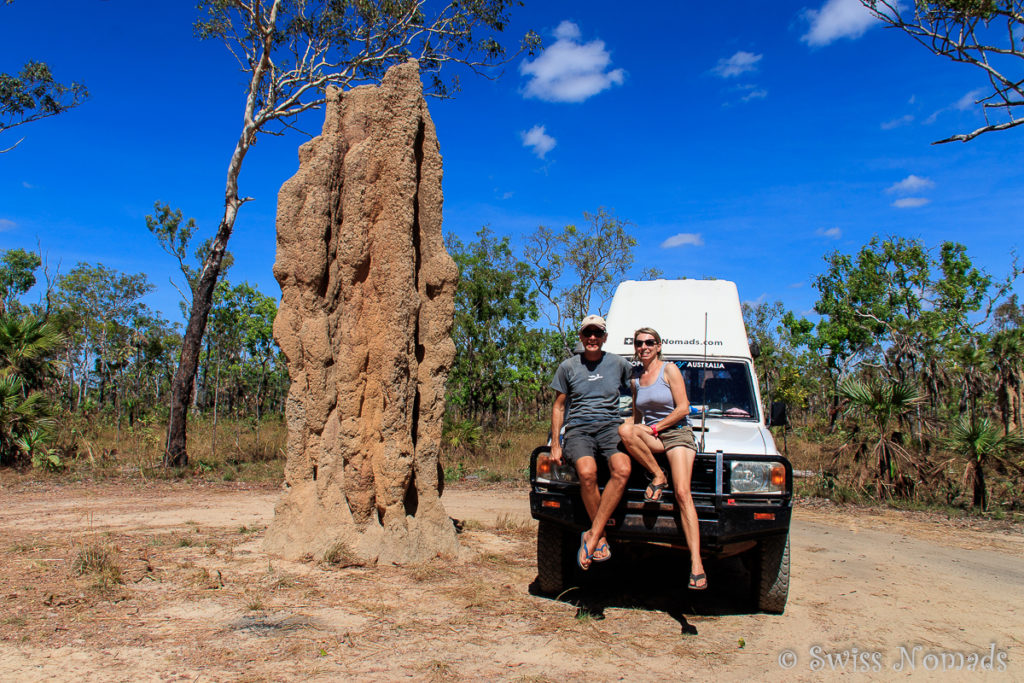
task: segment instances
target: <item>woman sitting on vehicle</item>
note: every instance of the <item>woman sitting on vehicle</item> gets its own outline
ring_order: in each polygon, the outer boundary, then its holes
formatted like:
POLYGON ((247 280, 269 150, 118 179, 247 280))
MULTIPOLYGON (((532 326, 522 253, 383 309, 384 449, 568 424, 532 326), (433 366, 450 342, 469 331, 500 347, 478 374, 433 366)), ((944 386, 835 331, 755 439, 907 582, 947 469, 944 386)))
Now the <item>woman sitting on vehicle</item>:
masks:
POLYGON ((672 484, 691 558, 690 589, 703 590, 708 586, 701 560, 698 517, 691 493, 691 476, 696 453, 693 431, 688 424, 689 404, 682 375, 678 367, 661 359, 661 338, 657 331, 645 326, 634 333, 635 356, 642 364, 642 373, 631 381, 633 397, 633 421, 624 423, 619 429, 619 434, 629 454, 653 476, 645 493, 644 502, 660 503, 663 492, 668 486, 668 479, 654 457, 654 453, 666 453, 672 475, 672 484))

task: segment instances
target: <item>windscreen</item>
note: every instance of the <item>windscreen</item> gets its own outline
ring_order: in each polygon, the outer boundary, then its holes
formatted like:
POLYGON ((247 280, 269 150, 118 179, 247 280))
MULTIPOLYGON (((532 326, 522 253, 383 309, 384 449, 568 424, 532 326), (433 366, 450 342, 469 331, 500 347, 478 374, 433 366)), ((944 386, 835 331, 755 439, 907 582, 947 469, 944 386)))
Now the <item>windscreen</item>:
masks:
POLYGON ((691 360, 673 361, 679 367, 684 378, 687 395, 691 408, 691 414, 697 415, 706 408, 706 417, 745 419, 756 418, 755 401, 748 365, 743 362, 691 360))

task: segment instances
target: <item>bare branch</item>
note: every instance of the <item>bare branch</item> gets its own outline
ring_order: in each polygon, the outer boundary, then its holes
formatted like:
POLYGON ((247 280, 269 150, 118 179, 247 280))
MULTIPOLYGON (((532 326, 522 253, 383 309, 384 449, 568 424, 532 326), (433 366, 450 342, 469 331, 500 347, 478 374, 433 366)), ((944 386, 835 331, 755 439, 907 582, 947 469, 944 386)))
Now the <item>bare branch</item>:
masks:
POLYGON ((895 0, 860 0, 862 4, 880 21, 907 34, 935 55, 976 67, 986 74, 991 90, 989 94, 977 100, 975 104, 980 104, 987 123, 973 131, 950 136, 932 143, 939 144, 957 141, 966 142, 982 134, 1016 127, 1022 122, 1013 116, 1014 108, 1024 103, 1024 78, 1009 75, 1008 69, 1021 62, 1008 61, 1014 59, 1024 60, 1024 49, 1018 39, 1024 26, 1024 14, 1021 0, 1009 0, 998 3, 968 3, 951 0, 916 0, 910 9, 895 0), (989 110, 1003 113, 1010 120, 1001 122, 989 122, 988 117, 989 110), (1001 36, 993 27, 1005 21, 1005 31, 1001 36), (998 63, 994 63, 989 57, 994 57, 998 63))

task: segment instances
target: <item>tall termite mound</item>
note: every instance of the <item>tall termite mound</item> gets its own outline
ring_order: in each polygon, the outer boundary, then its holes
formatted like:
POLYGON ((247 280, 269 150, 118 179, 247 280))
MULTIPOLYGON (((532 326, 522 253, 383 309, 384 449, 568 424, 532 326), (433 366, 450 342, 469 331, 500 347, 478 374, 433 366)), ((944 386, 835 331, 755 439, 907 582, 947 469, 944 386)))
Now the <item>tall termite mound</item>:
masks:
POLYGON ((363 86, 344 92, 329 88, 323 134, 299 147, 300 170, 279 190, 275 275, 283 291, 273 332, 286 358, 291 384, 286 406, 287 430, 286 491, 265 540, 267 550, 290 558, 319 557, 329 549, 340 549, 365 562, 413 562, 458 552, 454 528, 440 501, 439 449, 444 408, 444 384, 455 353, 451 333, 457 268, 442 244, 442 163, 435 131, 424 97, 416 61, 390 68, 380 86, 363 86))

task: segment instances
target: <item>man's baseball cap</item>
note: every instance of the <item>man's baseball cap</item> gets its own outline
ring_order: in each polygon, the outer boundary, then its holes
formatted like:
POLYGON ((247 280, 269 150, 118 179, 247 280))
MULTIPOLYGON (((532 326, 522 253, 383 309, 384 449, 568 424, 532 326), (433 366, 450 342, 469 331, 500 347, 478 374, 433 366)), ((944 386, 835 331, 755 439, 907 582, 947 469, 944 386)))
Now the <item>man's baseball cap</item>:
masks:
POLYGON ((580 324, 578 329, 580 332, 589 327, 599 327, 603 332, 607 332, 607 328, 605 320, 601 316, 595 315, 589 315, 584 318, 580 324))

